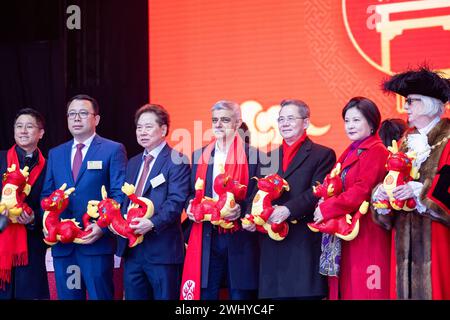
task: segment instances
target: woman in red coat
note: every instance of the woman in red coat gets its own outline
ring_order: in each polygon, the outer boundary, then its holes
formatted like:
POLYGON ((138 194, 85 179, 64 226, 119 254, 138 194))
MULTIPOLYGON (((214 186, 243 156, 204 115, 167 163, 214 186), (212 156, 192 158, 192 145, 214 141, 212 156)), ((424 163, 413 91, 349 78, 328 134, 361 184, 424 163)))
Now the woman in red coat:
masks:
MULTIPOLYGON (((343 183, 343 192, 320 203, 314 214, 314 220, 318 222, 356 212, 364 200, 370 201, 372 189, 384 179, 386 172, 385 165, 388 156, 388 152, 377 133, 380 123, 381 115, 375 103, 365 97, 353 97, 342 110, 346 134, 352 142, 339 158, 338 162, 342 164, 341 176, 343 183)), ((357 237, 350 241, 344 241, 330 235, 324 234, 322 242, 321 273, 329 276, 330 294, 330 299, 389 299, 390 239, 390 234, 372 221, 370 214, 361 216, 359 233, 357 237)))

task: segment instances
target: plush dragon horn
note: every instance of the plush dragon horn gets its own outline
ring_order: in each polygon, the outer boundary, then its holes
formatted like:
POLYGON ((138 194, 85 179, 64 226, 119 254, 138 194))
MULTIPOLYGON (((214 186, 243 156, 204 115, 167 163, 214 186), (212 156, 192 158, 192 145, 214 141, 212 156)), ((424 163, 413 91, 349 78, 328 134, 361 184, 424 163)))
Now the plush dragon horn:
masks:
POLYGON ((283 186, 284 190, 289 191, 290 191, 290 187, 288 182, 284 179, 283 180, 283 186))
POLYGON ((29 168, 30 167, 26 166, 24 168, 20 170, 20 171, 25 178, 27 178, 29 175, 29 168))
POLYGON ((195 190, 200 190, 204 188, 204 183, 203 179, 199 178, 196 181, 195 186, 195 190))
POLYGON ((105 186, 103 185, 101 189, 102 197, 103 201, 104 200, 107 198, 107 194, 105 186))
MULTIPOLYGON (((420 175, 419 170, 415 165, 414 167, 414 162, 413 162, 413 166, 411 167, 410 174, 411 178, 415 180, 419 179, 420 175)), ((411 161, 414 161, 415 160, 417 156, 417 152, 413 151, 410 151, 406 153, 406 155, 411 161)))
POLYGON ((410 151, 406 153, 406 156, 413 161, 414 160, 417 158, 417 152, 413 151, 410 151))
POLYGON ((341 168, 341 164, 339 163, 337 163, 335 168, 331 171, 330 176, 332 178, 333 178, 338 175, 340 174, 341 168))
POLYGON ((338 162, 335 168, 336 172, 336 175, 339 175, 341 171, 341 163, 338 162))
POLYGON ((65 197, 66 199, 74 190, 75 192, 75 188, 74 187, 68 188, 70 189, 65 190, 67 186, 67 184, 65 183, 58 189, 64 191, 65 197))
POLYGON ((87 208, 87 212, 89 216, 93 218, 97 218, 99 217, 98 208, 99 201, 97 200, 90 200, 88 203, 87 208))
POLYGON ((73 192, 76 190, 74 189, 76 188, 72 187, 68 189, 64 192, 66 198, 73 192))
POLYGON ((394 154, 398 152, 398 145, 396 140, 392 140, 392 146, 388 147, 388 150, 392 153, 394 154))

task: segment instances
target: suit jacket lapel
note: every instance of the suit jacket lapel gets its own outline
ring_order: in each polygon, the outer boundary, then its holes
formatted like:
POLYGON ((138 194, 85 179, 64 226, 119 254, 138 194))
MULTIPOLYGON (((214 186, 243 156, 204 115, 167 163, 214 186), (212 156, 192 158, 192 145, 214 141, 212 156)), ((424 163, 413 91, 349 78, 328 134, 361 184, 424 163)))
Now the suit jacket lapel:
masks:
POLYGON ((207 171, 205 185, 205 191, 204 195, 208 197, 213 197, 213 187, 214 183, 213 179, 214 161, 215 152, 215 148, 212 149, 211 155, 210 162, 209 160, 207 171))
POLYGON ((100 147, 101 143, 98 138, 98 134, 97 136, 96 134, 90 145, 85 157, 84 158, 76 181, 75 184, 77 184, 86 170, 87 166, 87 162, 95 155, 100 147))
POLYGON ((344 169, 351 166, 352 165, 357 161, 358 161, 361 154, 365 150, 370 148, 374 145, 378 143, 381 143, 381 140, 375 136, 370 136, 372 137, 369 137, 364 141, 348 156, 346 155, 351 151, 351 147, 349 147, 344 151, 342 155, 337 162, 341 162, 342 166, 342 169, 344 169))
MULTIPOLYGON (((293 173, 296 168, 300 166, 303 162, 309 155, 311 151, 311 147, 312 141, 308 138, 306 138, 306 139, 294 157, 292 161, 289 165, 286 171, 282 177, 286 179, 289 175, 293 173)), ((280 158, 281 160, 281 167, 282 165, 282 158, 280 158)), ((282 147, 279 148, 282 149, 282 147)))
POLYGON ((73 178, 71 160, 71 154, 72 150, 73 140, 67 142, 64 148, 65 148, 64 153, 64 161, 63 161, 65 168, 64 172, 67 172, 69 176, 69 185, 71 186, 75 185, 75 182, 73 178))
POLYGON ((282 160, 283 158, 282 146, 281 146, 273 152, 275 153, 274 157, 276 155, 278 160, 278 167, 277 174, 281 176, 283 176, 284 173, 283 172, 282 160))
POLYGON ((357 161, 359 157, 358 150, 359 149, 355 150, 345 159, 341 161, 344 162, 340 165, 342 165, 342 170, 352 165, 357 161))
POLYGON ((137 180, 140 169, 141 166, 143 162, 142 158, 143 156, 143 151, 139 156, 136 161, 135 161, 131 163, 130 161, 130 180, 136 187, 138 183, 138 181, 137 180))
POLYGON ((142 195, 146 194, 151 185, 151 180, 156 177, 160 173, 161 169, 166 161, 168 161, 168 159, 167 159, 170 154, 170 149, 168 145, 166 144, 157 157, 154 164, 153 165, 147 180, 142 195))

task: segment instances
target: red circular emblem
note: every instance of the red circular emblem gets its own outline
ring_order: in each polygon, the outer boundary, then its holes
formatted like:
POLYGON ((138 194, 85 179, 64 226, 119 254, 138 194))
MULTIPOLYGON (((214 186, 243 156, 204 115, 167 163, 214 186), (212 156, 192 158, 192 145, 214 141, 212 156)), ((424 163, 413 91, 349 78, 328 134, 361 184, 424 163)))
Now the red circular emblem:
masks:
POLYGON ((12 190, 10 187, 8 187, 4 189, 4 192, 3 190, 4 195, 8 196, 11 195, 13 191, 12 190))
POLYGON ((393 179, 392 175, 388 175, 386 178, 385 183, 388 185, 390 185, 394 183, 394 177, 393 179))
POLYGON ((410 67, 428 62, 433 69, 439 69, 450 74, 450 61, 447 56, 450 49, 450 1, 373 0, 342 0, 342 12, 346 31, 353 45, 360 55, 372 66, 385 73, 390 74, 402 71, 410 67))

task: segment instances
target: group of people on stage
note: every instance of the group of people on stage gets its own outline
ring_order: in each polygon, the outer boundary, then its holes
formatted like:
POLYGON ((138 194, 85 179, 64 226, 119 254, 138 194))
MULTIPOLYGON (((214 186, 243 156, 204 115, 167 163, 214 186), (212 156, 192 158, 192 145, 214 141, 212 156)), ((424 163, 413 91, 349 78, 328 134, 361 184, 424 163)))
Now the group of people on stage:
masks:
POLYGON ((124 298, 128 300, 176 300, 183 296, 181 283, 188 273, 199 280, 196 299, 213 300, 223 297, 222 287, 227 289, 227 298, 235 300, 272 299, 450 299, 450 212, 449 208, 450 120, 444 117, 445 107, 450 98, 450 81, 443 76, 426 68, 396 74, 384 83, 385 90, 404 96, 409 128, 399 119, 382 121, 377 104, 365 97, 352 97, 341 111, 345 132, 351 143, 337 159, 334 150, 311 141, 306 132, 310 122, 310 108, 304 101, 294 99, 282 100, 277 120, 283 144, 266 154, 250 146, 242 133, 242 119, 239 104, 223 99, 211 107, 213 140, 192 154, 191 163, 186 156, 171 148, 166 141, 170 127, 170 116, 163 106, 147 103, 135 112, 136 139, 144 151, 128 160, 124 145, 95 134, 100 118, 99 106, 93 97, 78 94, 67 102, 67 124, 73 139, 51 149, 46 160, 37 146, 45 131, 45 120, 38 111, 28 108, 19 111, 14 122, 15 145, 0 154, 0 174, 13 164, 21 168, 28 166, 31 191, 25 200, 32 210, 30 214, 24 211, 14 224, 9 221, 7 208, 0 214, 0 299, 49 299, 49 289, 45 264, 46 245, 43 241, 42 210, 39 202, 64 184, 75 188, 61 217, 81 222, 89 201, 102 199, 101 187, 105 186, 108 196, 121 204, 122 214, 126 214, 130 201, 121 190, 125 182, 136 185, 136 196, 151 199, 155 213, 149 218, 135 218, 129 226, 144 237, 142 243, 130 249, 127 239, 117 236, 114 231, 92 223, 85 229, 90 231, 81 244, 59 242, 51 247, 58 299, 113 299, 114 291, 113 279, 114 253, 122 258, 124 298), (414 166, 418 168, 419 178, 396 187, 391 193, 399 200, 415 199, 416 206, 412 211, 397 211, 371 207, 371 212, 361 216, 358 237, 348 242, 331 235, 311 232, 306 223, 325 221, 355 213, 364 201, 374 202, 390 199, 383 185, 390 144, 393 139, 399 141, 399 151, 415 151, 414 166), (215 179, 223 170, 234 180, 248 187, 246 197, 230 209, 226 218, 238 227, 228 230, 210 223, 197 221, 191 209, 197 178, 204 181, 203 196, 218 199, 213 185, 215 179), (249 216, 257 187, 255 178, 276 173, 289 183, 289 190, 273 201, 274 209, 268 223, 288 222, 289 232, 284 240, 276 241, 257 231, 254 224, 241 224, 241 219, 249 216), (312 187, 334 169, 339 162, 343 192, 323 200, 314 195, 312 187), (181 218, 183 210, 187 215, 188 228, 182 228, 181 218), (73 280, 75 269, 79 271, 80 281, 73 280))

